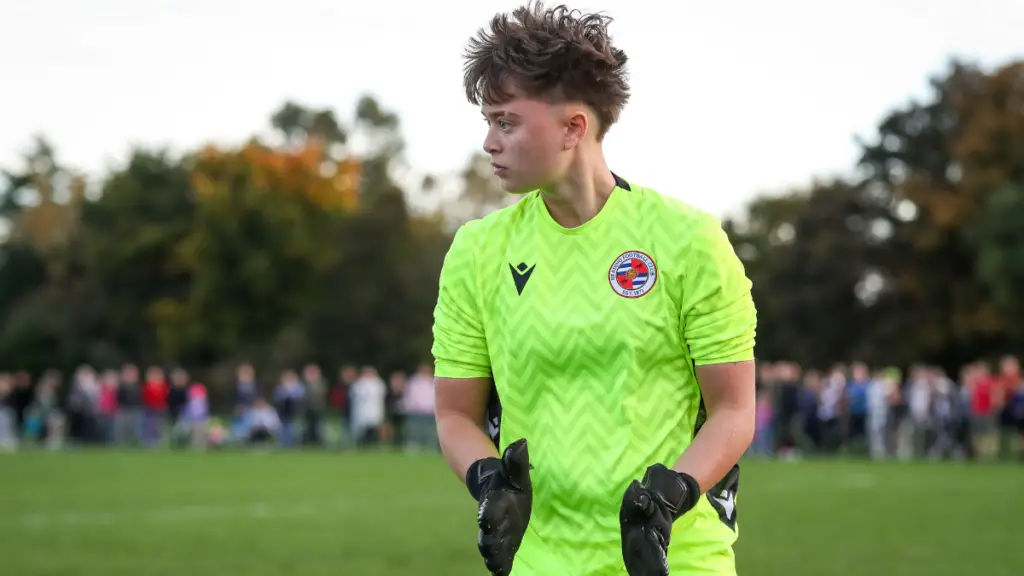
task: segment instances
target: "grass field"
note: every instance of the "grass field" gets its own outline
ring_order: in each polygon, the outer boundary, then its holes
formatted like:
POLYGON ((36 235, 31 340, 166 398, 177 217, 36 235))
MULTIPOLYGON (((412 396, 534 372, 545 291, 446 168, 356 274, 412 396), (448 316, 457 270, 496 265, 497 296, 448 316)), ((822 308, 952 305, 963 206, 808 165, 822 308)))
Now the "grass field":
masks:
MULTIPOLYGON (((390 454, 266 453, 25 453, 0 456, 0 574, 15 576, 206 576, 294 576, 381 575, 478 576, 485 573, 475 550, 474 505, 439 457, 390 454)), ((975 575, 993 576, 1019 574, 1024 560, 1024 468, 1017 466, 978 466, 954 464, 877 464, 862 462, 755 462, 744 464, 739 507, 742 534, 737 548, 741 575, 975 575)))

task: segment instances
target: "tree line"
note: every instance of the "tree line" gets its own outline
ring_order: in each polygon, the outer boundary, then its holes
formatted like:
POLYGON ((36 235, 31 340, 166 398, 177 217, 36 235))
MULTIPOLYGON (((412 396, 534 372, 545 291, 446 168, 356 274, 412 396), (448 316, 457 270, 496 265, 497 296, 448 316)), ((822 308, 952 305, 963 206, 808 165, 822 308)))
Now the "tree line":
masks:
MULTIPOLYGON (((373 364, 386 371, 411 368, 429 358, 432 314, 441 262, 457 225, 513 201, 492 182, 487 157, 472 156, 457 178, 434 176, 413 187, 399 182, 403 144, 398 116, 369 96, 358 101, 351 121, 343 122, 334 111, 288 102, 270 115, 267 130, 237 148, 204 147, 176 155, 163 150, 136 148, 123 166, 89 178, 62 165, 56 147, 39 136, 18 166, 7 167, 0 183, 0 215, 5 233, 0 248, 0 370, 69 370, 81 363, 112 367, 125 362, 187 365, 216 387, 229 384, 235 364, 249 360, 266 373, 312 361, 332 369, 343 364, 373 364)), ((848 177, 810 183, 805 189, 760 197, 724 224, 753 282, 759 314, 758 357, 817 366, 856 359, 878 364, 934 363, 952 368, 987 355, 1024 351, 1024 62, 1013 62, 994 70, 955 60, 932 81, 928 97, 896 106, 883 117, 848 177)))

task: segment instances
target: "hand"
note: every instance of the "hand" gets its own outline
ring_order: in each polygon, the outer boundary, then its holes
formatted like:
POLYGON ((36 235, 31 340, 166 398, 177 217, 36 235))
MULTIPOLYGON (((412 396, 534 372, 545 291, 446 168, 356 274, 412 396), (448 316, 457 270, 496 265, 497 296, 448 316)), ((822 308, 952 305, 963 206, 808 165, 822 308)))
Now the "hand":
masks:
POLYGON ((479 502, 478 517, 478 548, 485 561, 486 566, 493 576, 508 576, 512 569, 514 557, 520 546, 529 522, 532 509, 532 489, 529 458, 526 439, 520 439, 507 447, 501 458, 485 458, 474 463, 467 473, 466 483, 471 493, 479 502))
POLYGON ((634 480, 626 490, 620 511, 620 522, 623 558, 627 572, 631 576, 668 576, 669 570, 667 556, 673 522, 695 506, 700 496, 700 488, 692 477, 672 471, 659 463, 647 469, 642 482, 634 480))

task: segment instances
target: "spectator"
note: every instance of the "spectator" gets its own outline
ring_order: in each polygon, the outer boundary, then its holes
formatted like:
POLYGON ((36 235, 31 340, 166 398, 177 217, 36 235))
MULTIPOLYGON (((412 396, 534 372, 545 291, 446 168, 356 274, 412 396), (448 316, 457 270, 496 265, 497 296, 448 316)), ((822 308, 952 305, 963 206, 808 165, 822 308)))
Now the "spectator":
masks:
POLYGON ((867 430, 869 453, 872 459, 878 460, 886 459, 887 452, 886 432, 888 428, 888 422, 891 397, 899 379, 898 371, 891 370, 878 370, 869 383, 866 393, 867 415, 867 430))
POLYGON ((118 412, 115 421, 115 439, 118 444, 122 445, 141 446, 143 437, 143 415, 142 394, 139 382, 139 370, 134 364, 127 364, 122 368, 117 397, 118 412))
POLYGON ((118 375, 116 371, 107 370, 100 377, 99 407, 98 414, 98 427, 101 443, 110 444, 115 441, 115 421, 118 410, 118 375))
POLYGON ((190 378, 188 372, 178 366, 170 373, 171 386, 167 396, 167 411, 172 432, 171 437, 171 444, 179 447, 186 444, 190 434, 189 427, 182 417, 189 400, 189 390, 190 378))
POLYGON ((804 374, 803 381, 798 399, 798 408, 801 434, 800 434, 802 449, 807 452, 812 452, 820 450, 823 444, 822 429, 819 417, 818 408, 821 396, 823 384, 821 373, 815 370, 809 370, 804 374))
POLYGON ((304 443, 314 445, 321 445, 323 441, 323 417, 327 407, 328 386, 323 377, 320 367, 314 364, 308 364, 303 370, 303 382, 305 398, 305 415, 304 443))
POLYGON ((1010 398, 1008 404, 1011 410, 1009 410, 1015 424, 1017 433, 1014 444, 1013 449, 1018 459, 1024 460, 1024 379, 1020 379, 1016 388, 1010 398))
POLYGON ((290 448, 294 446, 297 440, 296 435, 296 430, 299 424, 299 416, 303 413, 304 389, 296 371, 287 370, 282 373, 279 385, 275 391, 274 401, 281 424, 280 432, 278 439, 281 445, 286 448, 290 448))
POLYGON ((750 452, 757 457, 771 457, 774 450, 774 429, 773 415, 775 403, 771 393, 767 390, 761 389, 756 392, 755 423, 755 433, 750 452))
POLYGON ((846 387, 847 417, 847 444, 853 453, 863 454, 867 452, 867 433, 868 391, 871 386, 871 378, 869 370, 863 362, 856 362, 851 367, 851 378, 846 387))
POLYGON ((386 410, 385 418, 389 439, 394 447, 400 447, 405 443, 406 423, 406 417, 403 399, 406 391, 407 377, 403 372, 397 371, 390 374, 385 402, 386 410))
POLYGON ((1013 411, 1014 407, 1014 397, 1021 386, 1024 379, 1018 359, 1012 356, 1006 356, 1001 359, 1000 364, 998 392, 999 420, 999 451, 1000 459, 1007 460, 1013 458, 1019 450, 1019 432, 1013 411))
POLYGON ((958 458, 967 458, 972 460, 976 458, 974 443, 971 436, 971 396, 969 390, 946 377, 951 388, 952 412, 952 422, 950 432, 954 445, 953 455, 958 458))
POLYGON ((980 459, 988 460, 995 456, 998 447, 997 430, 997 414, 996 399, 999 382, 992 374, 988 366, 983 361, 964 367, 962 379, 962 386, 968 393, 970 400, 971 424, 971 433, 977 454, 980 459))
POLYGON ((234 442, 244 443, 248 441, 249 435, 249 412, 254 405, 259 393, 255 370, 250 363, 242 363, 237 367, 234 394, 234 412, 230 427, 229 435, 234 442))
POLYGON ((909 418, 909 412, 904 393, 904 380, 903 371, 893 368, 893 376, 888 403, 889 404, 886 431, 886 445, 887 453, 891 455, 899 455, 901 451, 901 439, 906 437, 906 429, 909 418))
POLYGON ((422 365, 406 384, 403 400, 404 410, 406 417, 406 448, 414 450, 435 450, 439 449, 436 431, 436 426, 434 410, 434 381, 432 369, 429 365, 422 365))
POLYGON ((953 456, 956 446, 953 434, 956 412, 956 386, 947 376, 944 371, 938 368, 928 368, 927 377, 931 387, 931 433, 934 440, 928 452, 930 459, 945 459, 953 456))
POLYGON ((773 434, 775 444, 781 456, 790 457, 795 455, 797 444, 797 434, 800 426, 798 404, 799 391, 801 386, 801 377, 800 368, 793 362, 779 362, 774 369, 774 384, 775 400, 772 413, 774 429, 773 434))
POLYGON ((338 383, 333 389, 331 395, 331 405, 337 411, 340 425, 339 446, 345 447, 355 443, 351 433, 352 428, 351 421, 351 403, 350 398, 351 386, 358 378, 359 374, 357 369, 351 366, 345 366, 340 370, 338 383))
POLYGON ((246 421, 247 439, 249 444, 258 445, 268 444, 278 437, 283 429, 283 424, 278 414, 263 397, 256 396, 253 401, 252 407, 247 413, 246 421))
POLYGON ((757 364, 757 372, 755 386, 758 389, 773 390, 776 378, 775 365, 769 362, 763 362, 757 364))
POLYGON ((182 431, 183 439, 194 448, 204 448, 206 444, 209 415, 209 405, 206 387, 200 383, 191 383, 186 390, 186 402, 179 416, 178 425, 182 431))
POLYGON ((96 442, 97 434, 99 411, 99 384, 95 372, 91 366, 83 365, 76 370, 72 380, 67 406, 68 420, 68 437, 74 441, 85 443, 96 442))
POLYGON ((380 430, 385 420, 385 405, 387 393, 387 388, 375 369, 371 367, 365 367, 362 371, 360 377, 352 384, 350 393, 352 409, 352 432, 358 446, 365 447, 376 445, 380 437, 380 430))
POLYGON ((20 432, 25 429, 26 423, 26 413, 28 408, 34 400, 31 376, 25 372, 19 372, 14 375, 14 389, 10 397, 10 405, 14 411, 16 422, 16 430, 20 432))
POLYGON ((258 388, 256 380, 255 371, 251 364, 245 363, 239 366, 236 372, 235 401, 236 405, 241 408, 241 413, 253 406, 255 401, 259 394, 258 388))
POLYGON ((163 370, 158 367, 154 366, 147 369, 146 379, 142 391, 142 397, 144 408, 143 440, 147 446, 157 446, 163 439, 167 416, 167 399, 169 390, 163 370))
POLYGON ((821 426, 823 451, 827 453, 833 453, 838 451, 842 444, 842 431, 840 417, 841 404, 846 384, 846 379, 843 368, 835 365, 831 371, 823 386, 818 409, 818 419, 821 426))
POLYGON ((11 404, 14 387, 13 384, 13 378, 8 374, 4 373, 0 373, 0 452, 12 451, 17 448, 18 442, 18 435, 16 431, 16 417, 15 412, 11 404))
POLYGON ((932 411, 932 397, 933 391, 926 367, 918 366, 913 369, 910 381, 907 386, 907 398, 910 420, 909 434, 911 438, 909 454, 903 458, 924 456, 929 442, 929 434, 931 429, 932 411))
POLYGON ((63 444, 65 425, 65 418, 60 409, 57 393, 59 386, 59 378, 56 374, 51 372, 43 376, 37 386, 35 399, 26 412, 27 437, 44 442, 49 449, 59 449, 63 444))

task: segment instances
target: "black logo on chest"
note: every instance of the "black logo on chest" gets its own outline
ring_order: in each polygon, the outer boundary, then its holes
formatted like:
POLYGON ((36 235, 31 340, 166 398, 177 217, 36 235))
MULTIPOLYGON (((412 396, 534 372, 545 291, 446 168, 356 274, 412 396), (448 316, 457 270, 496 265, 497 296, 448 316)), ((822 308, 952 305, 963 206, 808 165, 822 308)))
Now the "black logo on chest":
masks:
POLYGON ((526 263, 521 262, 516 266, 509 264, 510 269, 518 295, 521 295, 534 270, 537 265, 530 266, 528 267, 526 263))

